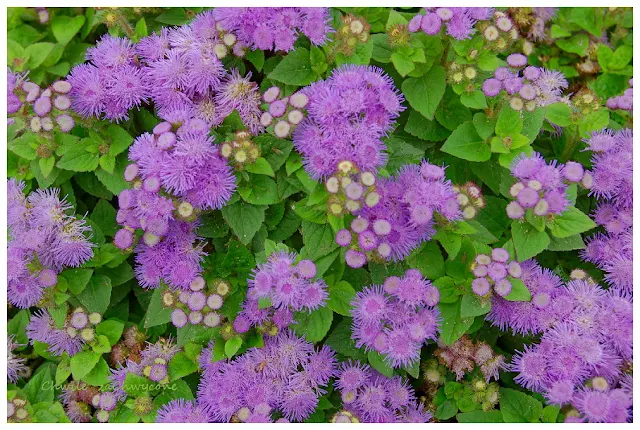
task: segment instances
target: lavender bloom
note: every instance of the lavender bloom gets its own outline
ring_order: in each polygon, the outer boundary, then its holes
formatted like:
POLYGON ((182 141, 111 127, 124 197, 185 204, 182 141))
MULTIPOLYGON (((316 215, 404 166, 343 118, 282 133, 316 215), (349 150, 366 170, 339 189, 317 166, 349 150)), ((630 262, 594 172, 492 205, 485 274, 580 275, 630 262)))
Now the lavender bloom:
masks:
MULTIPOLYGON (((297 254, 291 253, 279 252, 270 255, 266 263, 259 265, 252 273, 252 278, 248 280, 247 298, 243 304, 243 309, 238 316, 241 320, 246 319, 253 327, 272 321, 280 331, 293 323, 293 311, 303 311, 310 312, 324 305, 328 297, 327 287, 322 279, 314 280, 316 272, 316 265, 310 260, 304 260, 294 263, 297 254), (272 306, 259 310, 259 300, 268 300, 272 306)), ((250 327, 243 325, 236 327, 245 330, 250 327)))
MULTIPOLYGON (((457 194, 450 181, 445 179, 444 168, 424 161, 419 165, 405 165, 396 176, 376 182, 376 193, 380 198, 376 205, 370 207, 365 205, 351 225, 352 235, 361 250, 367 252, 369 256, 378 256, 386 260, 402 260, 423 242, 430 239, 435 233, 434 227, 436 213, 449 222, 461 218, 460 204, 457 199, 457 194), (360 236, 366 237, 367 243, 361 243, 360 236)), ((351 244, 337 237, 337 242, 346 246, 351 244)), ((361 260, 362 266, 366 261, 367 257, 361 260)), ((344 232, 339 232, 337 236, 344 236, 344 232)))
POLYGON ((159 409, 157 413, 155 423, 207 423, 211 421, 211 419, 206 411, 194 401, 190 401, 182 399, 175 399, 166 404, 159 409))
POLYGON ((478 254, 471 266, 471 270, 474 274, 475 278, 472 284, 472 289, 474 293, 482 297, 488 296, 492 287, 495 294, 501 297, 507 296, 511 292, 513 279, 521 278, 523 270, 517 261, 511 259, 508 251, 503 248, 496 248, 492 250, 492 255, 478 254))
POLYGON ((398 376, 389 379, 369 367, 357 361, 348 361, 342 363, 336 375, 335 387, 340 391, 344 406, 347 410, 342 412, 340 416, 334 417, 334 422, 361 422, 370 423, 381 422, 390 423, 413 422, 427 422, 432 418, 423 405, 417 402, 414 389, 398 376))
POLYGON ((419 271, 412 269, 407 271, 403 278, 391 277, 386 280, 384 286, 365 287, 362 291, 357 293, 351 304, 352 308, 351 313, 353 317, 352 336, 358 348, 364 346, 366 350, 374 350, 382 354, 389 365, 396 368, 410 365, 418 359, 422 345, 430 339, 435 340, 439 325, 440 317, 436 306, 439 300, 439 292, 428 280, 423 279, 419 271))
POLYGON ((614 110, 618 109, 623 110, 630 112, 633 112, 633 79, 630 79, 629 82, 630 88, 626 89, 622 95, 617 96, 609 98, 606 102, 606 105, 609 109, 614 110))
POLYGON ((266 338, 264 348, 252 348, 232 360, 211 363, 211 348, 204 351, 200 362, 207 363, 199 386, 197 396, 198 402, 215 422, 272 422, 271 414, 280 411, 288 421, 301 421, 309 417, 317 406, 319 397, 326 392, 323 387, 335 373, 336 361, 333 352, 327 347, 315 352, 313 345, 298 337, 286 329, 274 337, 266 338))
POLYGON ((51 287, 57 283, 57 275, 66 267, 78 267, 92 257, 94 244, 84 235, 91 231, 83 219, 78 219, 71 212, 73 207, 64 199, 60 199, 58 189, 38 190, 26 197, 23 193, 25 184, 11 178, 7 183, 7 204, 8 226, 7 260, 8 299, 14 305, 21 308, 27 308, 33 306, 40 301, 46 288, 51 287))
POLYGON ((27 369, 26 363, 26 359, 16 355, 14 355, 14 350, 21 345, 14 342, 14 336, 8 336, 7 341, 7 381, 10 383, 16 383, 19 378, 21 373, 27 369))
POLYGON ((85 342, 78 331, 72 327, 65 320, 65 326, 60 330, 48 312, 43 310, 31 316, 31 320, 26 327, 26 333, 32 344, 35 340, 49 345, 49 351, 54 355, 61 356, 65 351, 70 357, 81 351, 85 342))
POLYGON ((330 19, 328 8, 278 7, 259 8, 249 7, 231 7, 227 8, 216 8, 213 13, 213 18, 218 21, 220 27, 231 34, 235 35, 242 44, 252 49, 289 51, 293 49, 293 45, 300 33, 308 37, 313 44, 317 46, 325 43, 329 34, 333 31, 329 23, 330 19))
POLYGON ((449 8, 443 7, 437 8, 429 7, 425 7, 425 15, 417 15, 410 21, 409 28, 409 32, 415 32, 421 29, 425 34, 432 35, 439 33, 442 26, 446 24, 446 34, 458 40, 462 40, 469 39, 473 33, 475 22, 489 19, 493 14, 493 8, 488 8, 480 7, 476 8, 468 7, 455 7, 449 8))
POLYGON ((260 97, 258 86, 255 82, 250 81, 251 73, 244 77, 240 75, 237 69, 234 69, 229 77, 224 80, 215 96, 215 102, 224 118, 235 110, 237 110, 246 127, 254 134, 257 134, 263 130, 263 126, 260 122, 261 112, 259 107, 260 97))
POLYGON ((352 162, 359 170, 375 172, 386 160, 384 145, 379 139, 393 129, 394 121, 402 110, 402 99, 390 78, 380 69, 368 66, 345 65, 333 71, 331 77, 324 81, 317 82, 302 90, 309 100, 307 107, 308 115, 296 128, 293 137, 295 148, 302 153, 305 168, 312 178, 317 179, 323 178, 334 173, 339 163, 346 160, 352 162))
POLYGON ((128 119, 128 110, 134 107, 139 107, 148 101, 152 87, 147 75, 135 60, 135 51, 132 43, 127 39, 104 35, 94 48, 87 50, 86 58, 89 63, 81 64, 72 69, 67 79, 72 86, 70 94, 73 110, 84 117, 100 117, 117 122, 128 119))

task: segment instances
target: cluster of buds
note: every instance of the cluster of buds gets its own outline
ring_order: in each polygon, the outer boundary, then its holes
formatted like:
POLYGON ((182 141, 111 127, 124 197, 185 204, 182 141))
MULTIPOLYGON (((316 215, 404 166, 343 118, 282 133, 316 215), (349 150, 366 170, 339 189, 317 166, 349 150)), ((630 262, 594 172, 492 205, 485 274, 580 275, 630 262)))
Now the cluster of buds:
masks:
POLYGON ((307 95, 302 92, 297 92, 286 97, 278 86, 272 86, 262 96, 264 103, 261 107, 264 111, 261 116, 260 123, 277 137, 280 138, 285 138, 291 135, 296 126, 303 120, 305 115, 303 110, 307 106, 309 99, 307 95))
POLYGON ((44 90, 38 85, 28 80, 23 76, 8 72, 8 98, 7 103, 8 125, 13 124, 18 117, 27 124, 32 132, 48 134, 56 128, 65 133, 70 131, 75 124, 74 120, 67 112, 71 106, 71 100, 68 95, 72 87, 69 82, 61 80, 57 81, 44 90))
POLYGON ((471 181, 461 186, 454 186, 453 189, 457 194, 457 198, 463 218, 467 220, 473 219, 477 214, 480 209, 484 208, 485 202, 480 187, 471 181))
MULTIPOLYGON (((77 423, 86 423, 91 422, 94 417, 99 422, 104 422, 108 421, 109 415, 108 411, 101 413, 97 409, 100 402, 97 396, 101 396, 98 387, 90 386, 83 382, 77 381, 73 381, 64 385, 62 389, 62 394, 60 397, 64 406, 65 412, 72 422, 77 423), (94 407, 96 409, 94 414, 94 407)), ((112 397, 110 402, 109 395, 105 396, 105 404, 114 409, 117 402, 115 396, 109 392, 112 397)))
POLYGON ((242 170, 245 165, 253 164, 260 156, 260 150, 256 144, 251 139, 251 134, 247 131, 242 130, 235 133, 233 140, 222 143, 220 150, 220 154, 229 161, 229 164, 234 166, 238 170, 242 170))
POLYGON ((328 209, 329 213, 335 216, 339 216, 343 215, 347 212, 354 214, 364 207, 373 207, 379 202, 380 198, 375 186, 376 178, 375 174, 371 172, 361 172, 354 164, 349 161, 343 161, 338 164, 337 172, 327 179, 325 185, 327 190, 331 195, 328 201, 328 209))
POLYGON ((7 401, 7 423, 25 423, 31 421, 29 412, 30 406, 26 399, 18 395, 16 395, 13 399, 7 401))
POLYGON ((438 347, 434 353, 440 363, 445 366, 456 375, 456 380, 460 380, 468 373, 472 372, 477 364, 488 383, 492 379, 497 380, 501 369, 505 369, 505 361, 504 356, 495 354, 491 346, 484 342, 472 340, 468 335, 464 335, 451 345, 445 345, 441 339, 438 340, 438 347))
POLYGON ((72 313, 68 315, 65 324, 65 328, 67 335, 71 338, 80 338, 86 343, 91 345, 97 341, 97 338, 95 328, 102 320, 102 316, 97 312, 89 313, 82 307, 77 307, 72 313))
POLYGON ((222 321, 222 317, 218 312, 221 308, 224 302, 224 297, 230 292, 230 284, 223 280, 214 280, 207 283, 204 278, 198 276, 191 283, 188 291, 175 292, 167 289, 163 292, 162 296, 163 306, 174 309, 171 314, 171 320, 174 326, 178 328, 184 327, 188 324, 197 325, 202 325, 210 328, 219 326, 222 321))
POLYGON ((511 18, 503 12, 499 11, 495 11, 491 20, 479 22, 478 27, 486 42, 485 46, 491 50, 497 52, 502 52, 511 46, 513 42, 519 39, 520 35, 511 18))
POLYGON ((579 91, 575 94, 571 96, 571 103, 574 109, 573 115, 577 118, 581 118, 593 112, 601 109, 602 105, 602 101, 592 90, 585 88, 579 91))
POLYGON ((495 248, 490 255, 482 254, 478 254, 470 267, 475 277, 472 283, 472 289, 475 294, 482 297, 487 297, 490 293, 492 289, 498 296, 505 297, 512 291, 512 280, 520 278, 522 274, 522 269, 519 263, 511 258, 508 251, 503 248, 495 248))
POLYGON ((482 377, 477 377, 469 382, 469 388, 471 392, 471 399, 476 403, 480 404, 483 411, 493 410, 499 401, 499 391, 500 385, 496 382, 486 382, 482 377))
POLYGON ((123 339, 112 347, 110 354, 110 360, 112 367, 118 367, 118 365, 125 365, 128 360, 138 363, 140 362, 142 358, 141 353, 145 346, 146 336, 144 332, 140 331, 138 327, 134 325, 128 328, 124 332, 123 339))
POLYGON ((447 71, 447 80, 450 84, 455 85, 462 85, 466 86, 473 85, 478 74, 477 70, 475 66, 471 64, 460 64, 454 61, 449 64, 447 71))
POLYGON ((96 408, 95 417, 98 422, 103 423, 107 422, 110 416, 110 412, 116 408, 117 403, 117 399, 113 392, 102 392, 95 395, 92 399, 92 405, 96 408))
POLYGON ((407 46, 409 43, 411 34, 409 31, 407 24, 401 24, 397 23, 390 26, 386 33, 387 33, 389 46, 392 48, 403 47, 407 46))
POLYGON ((354 54, 357 46, 361 43, 366 43, 370 37, 370 24, 362 17, 357 17, 351 14, 346 14, 341 17, 341 24, 334 36, 334 46, 336 51, 348 57, 354 54))
POLYGON ((362 217, 358 217, 352 220, 349 229, 342 229, 336 233, 335 240, 339 246, 348 248, 345 256, 347 265, 353 268, 358 268, 363 266, 368 261, 384 261, 390 256, 392 251, 390 245, 383 240, 391 231, 391 225, 389 221, 384 219, 377 219, 372 223, 366 218, 362 217))
POLYGON ((555 13, 552 8, 515 7, 507 9, 507 13, 518 30, 520 34, 530 40, 535 41, 544 40, 548 38, 548 32, 547 25, 555 13), (546 11, 541 11, 541 9, 546 9, 546 11))
POLYGON ((624 110, 629 112, 633 112, 633 78, 628 81, 630 88, 626 89, 622 95, 610 98, 606 101, 606 105, 608 109, 615 110, 624 110))
POLYGON ((331 423, 360 423, 360 421, 357 416, 356 416, 352 413, 349 411, 343 409, 343 410, 338 411, 331 419, 331 423))

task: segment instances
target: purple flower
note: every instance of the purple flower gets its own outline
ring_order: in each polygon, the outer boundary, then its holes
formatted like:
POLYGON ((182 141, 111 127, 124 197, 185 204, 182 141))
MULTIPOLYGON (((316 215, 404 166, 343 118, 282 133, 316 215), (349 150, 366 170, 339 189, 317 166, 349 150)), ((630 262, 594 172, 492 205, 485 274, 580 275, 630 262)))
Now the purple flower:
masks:
POLYGON ((207 413, 196 402, 182 399, 175 399, 164 405, 158 410, 155 422, 158 423, 206 423, 211 421, 211 419, 207 413))
POLYGON ((7 336, 7 381, 13 384, 17 382, 20 377, 20 374, 27 369, 26 363, 26 359, 14 354, 14 350, 22 345, 14 342, 14 336, 7 336))

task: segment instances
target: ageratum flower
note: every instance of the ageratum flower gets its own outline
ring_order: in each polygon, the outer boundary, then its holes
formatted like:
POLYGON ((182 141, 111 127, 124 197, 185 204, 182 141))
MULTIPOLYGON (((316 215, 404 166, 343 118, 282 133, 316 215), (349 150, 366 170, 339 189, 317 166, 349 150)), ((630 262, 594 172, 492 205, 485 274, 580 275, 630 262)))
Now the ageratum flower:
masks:
POLYGON ((16 383, 19 378, 21 373, 27 369, 26 363, 26 359, 14 354, 14 350, 20 346, 22 346, 14 341, 14 336, 12 335, 7 337, 7 381, 10 383, 16 383))
POLYGON ((409 32, 423 31, 426 35, 434 35, 439 33, 443 25, 446 25, 446 34, 457 40, 462 40, 469 39, 473 33, 475 22, 489 19, 493 14, 493 8, 454 7, 450 8, 442 7, 438 8, 430 7, 424 7, 425 15, 419 14, 413 17, 409 24, 409 32))
POLYGON ((353 318, 352 337, 356 342, 356 346, 375 351, 383 355, 386 362, 394 368, 409 366, 419 359, 421 347, 430 339, 435 341, 439 326, 440 316, 436 306, 439 300, 439 291, 415 269, 409 269, 403 278, 393 277, 387 278, 383 286, 370 286, 357 293, 351 304, 351 314, 353 318))
POLYGON ((192 401, 181 399, 174 399, 160 408, 157 413, 155 421, 157 423, 207 423, 211 421, 211 419, 205 411, 196 401, 192 401))
POLYGON ((296 262, 296 253, 278 252, 270 255, 266 263, 260 265, 253 271, 248 283, 249 288, 242 310, 236 318, 234 325, 237 332, 246 332, 250 326, 259 326, 271 320, 279 330, 287 328, 293 322, 293 311, 300 311, 310 312, 324 305, 328 297, 327 287, 323 279, 313 280, 317 272, 317 266, 310 260, 303 260, 296 262), (268 300, 272 307, 260 309, 259 304, 260 300, 268 300))
POLYGON ((395 120, 403 109, 402 104, 403 98, 398 92, 390 78, 379 67, 346 65, 335 69, 327 80, 316 82, 301 91, 310 99, 307 108, 308 115, 296 128, 293 137, 295 147, 302 154, 305 168, 311 177, 315 179, 324 178, 336 172, 339 162, 350 161, 360 170, 374 172, 386 162, 385 145, 379 140, 393 128, 395 120))
POLYGON ((200 362, 206 367, 198 389, 197 398, 198 402, 212 418, 214 422, 273 422, 272 413, 280 413, 286 420, 299 422, 309 417, 317 407, 320 396, 326 393, 324 387, 335 374, 336 366, 335 354, 327 345, 316 351, 312 344, 298 337, 287 329, 276 336, 265 339, 264 348, 250 348, 244 354, 233 359, 211 363, 212 347, 204 350, 200 362))
POLYGON ((223 7, 214 9, 213 16, 218 22, 221 28, 237 37, 240 42, 254 50, 266 50, 291 51, 299 34, 305 34, 315 46, 324 44, 332 31, 328 8, 282 7, 259 8, 255 7, 223 7))
POLYGON ((86 237, 91 230, 84 220, 76 218, 72 211, 73 207, 64 199, 60 199, 58 189, 37 190, 28 196, 24 195, 25 183, 11 179, 7 183, 7 218, 8 224, 7 263, 8 299, 13 305, 25 309, 35 305, 42 299, 45 289, 56 285, 58 274, 66 267, 78 267, 92 257, 94 244, 86 237))

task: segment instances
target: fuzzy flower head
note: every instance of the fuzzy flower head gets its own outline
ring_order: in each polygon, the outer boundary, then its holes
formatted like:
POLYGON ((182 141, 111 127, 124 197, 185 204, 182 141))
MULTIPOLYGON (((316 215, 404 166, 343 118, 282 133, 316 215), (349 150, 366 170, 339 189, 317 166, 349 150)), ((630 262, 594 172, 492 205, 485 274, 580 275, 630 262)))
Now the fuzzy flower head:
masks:
POLYGON ((440 317, 436 306, 439 300, 439 291, 415 269, 410 269, 403 278, 393 277, 388 278, 383 286, 370 286, 357 293, 351 305, 351 314, 353 318, 352 337, 356 342, 356 346, 375 351, 383 355, 385 361, 395 368, 410 365, 418 359, 422 345, 429 340, 435 340, 439 329, 440 317))
POLYGON ((509 252, 503 248, 495 248, 490 255, 482 254, 478 254, 471 266, 471 270, 474 274, 475 278, 472 283, 472 291, 479 296, 484 297, 490 296, 491 290, 495 294, 501 297, 507 296, 511 291, 513 287, 513 282, 521 277, 522 273, 522 266, 516 261, 511 259, 509 252))

